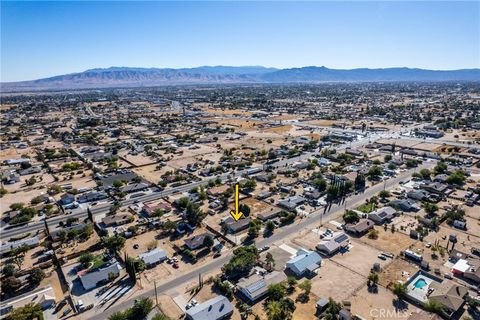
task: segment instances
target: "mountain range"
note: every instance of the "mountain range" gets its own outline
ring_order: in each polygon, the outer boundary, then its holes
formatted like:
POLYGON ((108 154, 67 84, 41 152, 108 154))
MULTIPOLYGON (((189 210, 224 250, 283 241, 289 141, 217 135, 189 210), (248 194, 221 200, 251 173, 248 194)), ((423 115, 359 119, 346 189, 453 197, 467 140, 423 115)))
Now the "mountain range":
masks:
POLYGON ((440 81, 480 81, 480 69, 438 70, 430 70, 414 68, 393 68, 371 69, 366 68, 350 69, 332 69, 325 67, 317 67, 313 66, 307 67, 280 69, 255 66, 232 67, 228 66, 202 66, 204 67, 174 69, 170 68, 144 68, 116 67, 92 69, 81 72, 28 81, 12 82, 4 82, 0 84, 2 92, 16 92, 21 91, 77 89, 120 87, 141 87, 190 84, 209 84, 300 83, 343 82, 417 81, 435 82, 440 81))

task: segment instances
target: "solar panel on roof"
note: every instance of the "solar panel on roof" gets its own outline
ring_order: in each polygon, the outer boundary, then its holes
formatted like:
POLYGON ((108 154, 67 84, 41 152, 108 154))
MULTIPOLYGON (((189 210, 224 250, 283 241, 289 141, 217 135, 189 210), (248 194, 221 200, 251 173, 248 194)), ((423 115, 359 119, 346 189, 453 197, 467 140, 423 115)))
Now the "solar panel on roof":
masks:
POLYGON ((251 293, 256 291, 262 288, 266 285, 264 280, 262 279, 254 283, 247 287, 247 291, 251 292, 251 293))
POLYGON ((348 239, 347 235, 343 234, 341 235, 337 238, 334 240, 338 243, 340 243, 348 239))

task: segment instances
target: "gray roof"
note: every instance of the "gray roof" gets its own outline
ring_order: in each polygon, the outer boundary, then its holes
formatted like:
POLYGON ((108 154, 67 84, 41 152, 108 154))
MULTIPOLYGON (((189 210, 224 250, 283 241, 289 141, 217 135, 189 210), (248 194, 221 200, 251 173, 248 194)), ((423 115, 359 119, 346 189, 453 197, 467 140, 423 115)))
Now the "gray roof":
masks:
POLYGON ((159 248, 155 248, 155 249, 145 252, 139 255, 139 259, 143 260, 144 261, 146 265, 151 265, 159 262, 162 261, 167 258, 167 254, 165 250, 159 248))
POLYGON ((187 318, 193 320, 216 320, 223 319, 229 316, 233 311, 233 307, 229 300, 224 296, 220 295, 197 305, 193 307, 186 311, 187 318))
POLYGON ((282 272, 274 271, 263 276, 258 274, 254 274, 247 278, 243 278, 238 282, 237 287, 250 299, 254 301, 264 296, 267 292, 268 286, 272 284, 276 284, 281 282, 286 279, 286 275, 282 272))
POLYGON ((120 263, 116 262, 109 265, 93 270, 89 271, 84 274, 80 274, 79 277, 83 286, 87 290, 96 287, 97 283, 104 281, 109 279, 109 274, 111 273, 115 274, 119 274, 121 268, 120 263))

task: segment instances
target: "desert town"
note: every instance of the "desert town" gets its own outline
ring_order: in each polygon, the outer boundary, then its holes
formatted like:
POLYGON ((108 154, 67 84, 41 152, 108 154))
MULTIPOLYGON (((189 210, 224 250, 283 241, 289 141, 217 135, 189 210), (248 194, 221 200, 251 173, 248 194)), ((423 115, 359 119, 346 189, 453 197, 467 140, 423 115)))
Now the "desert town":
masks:
POLYGON ((248 319, 480 319, 480 86, 476 83, 444 83, 364 83, 360 84, 188 86, 156 88, 110 89, 3 95, 0 108, 1 218, 1 288, 0 319, 27 319, 41 313, 44 319, 189 319, 193 320, 248 319))

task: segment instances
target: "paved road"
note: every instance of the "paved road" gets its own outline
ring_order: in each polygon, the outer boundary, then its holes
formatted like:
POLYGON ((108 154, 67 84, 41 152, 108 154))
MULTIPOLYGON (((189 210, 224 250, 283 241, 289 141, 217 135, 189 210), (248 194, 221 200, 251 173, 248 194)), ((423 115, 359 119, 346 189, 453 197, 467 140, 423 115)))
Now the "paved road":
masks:
MULTIPOLYGON (((343 214, 345 207, 350 208, 355 207, 384 189, 384 184, 386 189, 391 188, 412 175, 413 171, 432 167, 435 162, 428 162, 415 169, 408 170, 395 177, 388 180, 384 183, 380 183, 368 189, 363 193, 351 196, 347 199, 346 204, 333 205, 328 213, 323 215, 322 219, 324 223, 337 217, 343 214)), ((288 237, 293 234, 298 233, 304 229, 318 227, 320 224, 320 217, 324 210, 320 209, 312 213, 306 217, 291 225, 283 227, 275 232, 272 236, 256 241, 257 247, 271 245, 288 237)), ((231 253, 215 259, 191 272, 181 275, 158 286, 157 290, 159 294, 166 292, 198 278, 199 274, 207 274, 213 271, 218 270, 231 259, 231 253)), ((135 299, 142 297, 154 297, 154 288, 141 294, 123 302, 113 306, 109 309, 103 311, 101 315, 90 315, 89 319, 99 320, 107 318, 112 313, 123 310, 132 306, 135 299)))

